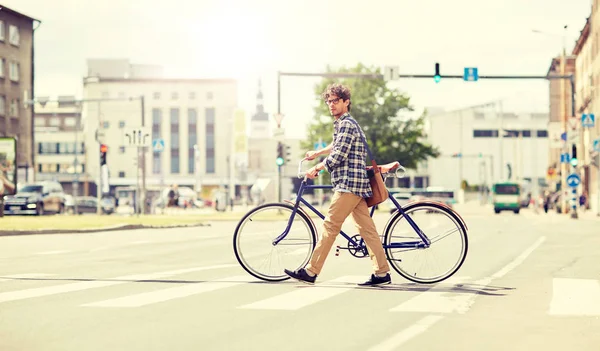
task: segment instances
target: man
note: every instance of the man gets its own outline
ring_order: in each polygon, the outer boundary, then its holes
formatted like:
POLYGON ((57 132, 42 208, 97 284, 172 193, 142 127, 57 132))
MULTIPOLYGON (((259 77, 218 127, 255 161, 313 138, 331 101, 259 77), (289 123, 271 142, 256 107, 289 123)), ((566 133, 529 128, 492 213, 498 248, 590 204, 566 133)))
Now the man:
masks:
POLYGON ((358 285, 363 286, 373 286, 391 283, 389 268, 381 241, 372 218, 370 217, 365 198, 370 197, 372 193, 366 170, 366 149, 361 137, 364 133, 349 113, 351 106, 351 94, 348 88, 339 84, 330 84, 322 95, 334 118, 334 127, 333 142, 325 149, 307 152, 305 159, 312 160, 321 155, 330 154, 327 158, 307 171, 307 178, 315 178, 321 170, 325 169, 330 173, 334 192, 323 226, 323 234, 316 246, 308 265, 295 271, 283 270, 286 274, 293 278, 306 283, 313 284, 320 273, 324 263, 346 218, 351 214, 358 229, 368 248, 374 271, 369 280, 358 285))

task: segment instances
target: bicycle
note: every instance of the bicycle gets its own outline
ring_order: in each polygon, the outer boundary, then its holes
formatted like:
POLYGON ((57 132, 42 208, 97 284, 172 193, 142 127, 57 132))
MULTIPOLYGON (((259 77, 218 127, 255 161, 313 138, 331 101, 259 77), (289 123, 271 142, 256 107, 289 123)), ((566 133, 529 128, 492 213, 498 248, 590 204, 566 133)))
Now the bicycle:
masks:
MULTIPOLYGON (((456 273, 465 260, 468 248, 467 225, 460 215, 446 204, 429 200, 421 200, 400 206, 391 193, 388 198, 397 207, 385 225, 381 238, 388 262, 396 272, 406 279, 417 283, 430 284, 442 281, 456 273), (448 219, 453 228, 440 235, 430 237, 423 232, 430 227, 423 225, 419 226, 416 222, 425 218, 434 219, 434 224, 440 222, 442 218, 448 219), (434 260, 444 259, 449 261, 449 268, 443 269, 438 273, 427 275, 421 271, 425 264, 434 260), (454 239, 460 246, 455 254, 451 254, 448 249, 432 254, 433 249, 441 248, 441 243, 449 243, 448 238, 454 239), (419 261, 418 253, 424 253, 424 258, 419 261), (449 237, 458 231, 458 236, 449 237), (397 252, 402 254, 396 257, 397 252)), ((233 245, 236 258, 240 264, 250 275, 265 281, 283 281, 290 278, 282 272, 284 268, 293 269, 304 267, 309 261, 317 241, 318 230, 311 217, 300 204, 304 205, 323 220, 325 216, 302 196, 307 189, 331 189, 332 185, 308 185, 306 173, 302 172, 303 159, 298 166, 298 177, 303 178, 295 201, 286 201, 282 203, 269 203, 258 206, 244 215, 236 227, 233 238, 233 245), (267 243, 267 249, 260 249, 255 245, 259 240, 267 243), (274 268, 270 259, 281 250, 284 255, 277 255, 274 268), (259 230, 255 233, 251 230, 255 227, 259 230)), ((364 240, 357 234, 350 236, 342 230, 340 234, 349 243, 344 247, 337 245, 336 256, 342 250, 347 250, 352 256, 360 258, 369 256, 364 240)), ((402 178, 406 171, 398 161, 378 166, 384 179, 391 176, 402 178)), ((369 209, 371 218, 376 210, 374 206, 369 209)))

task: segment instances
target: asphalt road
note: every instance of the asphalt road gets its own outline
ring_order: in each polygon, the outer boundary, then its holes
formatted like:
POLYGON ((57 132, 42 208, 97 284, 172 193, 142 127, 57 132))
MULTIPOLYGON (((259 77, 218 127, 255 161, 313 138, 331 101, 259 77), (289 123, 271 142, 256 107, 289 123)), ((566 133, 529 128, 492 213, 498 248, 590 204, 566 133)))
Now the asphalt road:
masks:
MULTIPOLYGON (((84 234, 32 235, 0 238, 0 350, 141 350, 492 350, 599 350, 600 339, 600 221, 588 218, 576 220, 554 214, 535 214, 527 210, 518 215, 506 213, 495 215, 489 209, 461 208, 469 228, 469 252, 464 265, 452 279, 433 285, 420 285, 409 282, 394 273, 393 284, 384 288, 358 288, 354 283, 368 279, 370 262, 342 253, 338 258, 332 252, 316 285, 309 286, 290 281, 271 283, 258 282, 238 266, 232 251, 232 234, 235 222, 213 222, 211 227, 162 230, 145 230, 84 234)), ((387 217, 377 216, 378 229, 382 227, 387 217)))

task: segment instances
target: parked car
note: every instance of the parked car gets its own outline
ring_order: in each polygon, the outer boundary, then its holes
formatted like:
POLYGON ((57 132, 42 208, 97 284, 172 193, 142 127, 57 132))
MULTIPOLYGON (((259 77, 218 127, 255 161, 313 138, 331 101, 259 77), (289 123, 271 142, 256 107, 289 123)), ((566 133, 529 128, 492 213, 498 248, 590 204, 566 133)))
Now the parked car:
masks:
MULTIPOLYGON (((91 213, 93 214, 97 213, 97 209, 98 201, 96 197, 90 196, 81 196, 76 198, 77 206, 77 214, 91 213)), ((100 206, 103 214, 112 214, 115 210, 114 199, 105 197, 101 199, 100 206)), ((75 209, 73 206, 73 213, 75 213, 75 209)))
POLYGON ((65 196, 61 183, 54 181, 43 181, 24 185, 18 189, 16 194, 11 196, 5 196, 4 201, 4 213, 8 215, 13 214, 29 214, 42 215, 47 212, 54 213, 63 213, 65 209, 65 196))
MULTIPOLYGON (((403 206, 409 202, 413 198, 412 194, 408 193, 404 193, 400 192, 402 193, 396 193, 392 194, 392 197, 398 202, 400 206, 403 206)), ((381 205, 380 203, 381 208, 392 213, 396 211, 397 209, 393 202, 388 198, 381 205)))

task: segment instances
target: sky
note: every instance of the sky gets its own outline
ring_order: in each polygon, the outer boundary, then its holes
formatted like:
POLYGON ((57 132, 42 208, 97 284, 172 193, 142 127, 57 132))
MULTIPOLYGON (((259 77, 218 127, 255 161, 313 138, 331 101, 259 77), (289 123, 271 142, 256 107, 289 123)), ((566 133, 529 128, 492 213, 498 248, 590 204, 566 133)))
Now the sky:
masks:
MULTIPOLYGON (((258 79, 262 81, 266 111, 272 115, 277 112, 277 72, 322 73, 328 67, 354 66, 359 62, 372 67, 397 66, 402 74, 433 74, 435 62, 439 62, 442 74, 462 75, 464 67, 477 67, 480 75, 546 75, 552 57, 561 53, 564 41, 569 54, 591 10, 591 0, 418 0, 377 0, 373 1, 309 0, 300 1, 262 0, 175 0, 167 1, 133 0, 3 0, 2 5, 40 20, 41 24, 35 33, 36 73, 35 91, 37 96, 81 95, 86 58, 127 58, 133 63, 163 65, 167 77, 190 78, 236 78, 239 82, 238 104, 251 115, 255 110, 258 79)), ((446 79, 437 84, 428 79, 401 79, 387 83, 410 96, 413 106, 418 110, 428 107, 459 108, 501 100, 505 111, 528 112, 548 110, 548 81, 502 80, 468 82, 446 79)), ((319 77, 282 77, 281 90, 282 125, 288 138, 303 138, 307 124, 314 118, 313 107, 315 103, 314 87, 319 77)))

